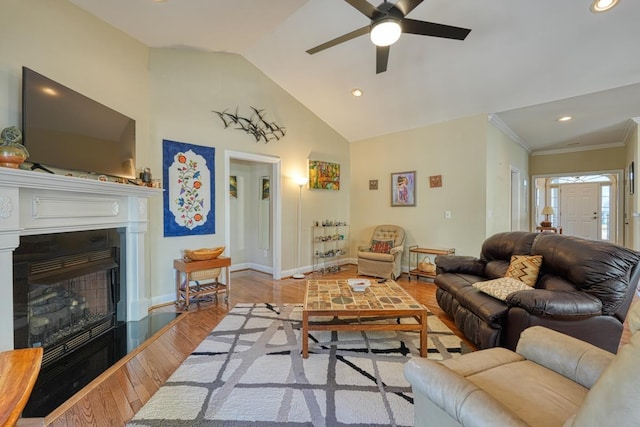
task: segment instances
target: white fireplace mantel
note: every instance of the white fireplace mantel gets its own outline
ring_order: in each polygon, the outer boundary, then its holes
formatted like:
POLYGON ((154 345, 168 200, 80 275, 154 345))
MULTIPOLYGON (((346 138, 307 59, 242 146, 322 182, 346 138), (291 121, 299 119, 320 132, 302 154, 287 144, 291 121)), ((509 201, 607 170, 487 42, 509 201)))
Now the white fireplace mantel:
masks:
POLYGON ((0 167, 0 272, 0 351, 14 349, 13 330, 13 251, 19 244, 20 236, 112 228, 126 228, 126 242, 127 320, 139 320, 147 315, 150 302, 147 296, 147 284, 145 274, 145 243, 144 234, 147 230, 148 220, 148 198, 162 194, 162 189, 57 175, 46 173, 0 167))

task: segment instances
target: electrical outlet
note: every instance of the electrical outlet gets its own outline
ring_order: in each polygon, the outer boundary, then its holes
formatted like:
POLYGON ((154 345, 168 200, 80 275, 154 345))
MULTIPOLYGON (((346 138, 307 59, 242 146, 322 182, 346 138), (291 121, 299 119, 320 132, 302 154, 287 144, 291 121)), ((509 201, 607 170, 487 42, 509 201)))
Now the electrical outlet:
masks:
POLYGON ((444 218, 446 219, 450 219, 452 218, 452 214, 450 210, 446 210, 444 213, 444 218))
POLYGON ((265 249, 263 252, 263 257, 265 257, 265 259, 268 255, 268 250, 265 249))

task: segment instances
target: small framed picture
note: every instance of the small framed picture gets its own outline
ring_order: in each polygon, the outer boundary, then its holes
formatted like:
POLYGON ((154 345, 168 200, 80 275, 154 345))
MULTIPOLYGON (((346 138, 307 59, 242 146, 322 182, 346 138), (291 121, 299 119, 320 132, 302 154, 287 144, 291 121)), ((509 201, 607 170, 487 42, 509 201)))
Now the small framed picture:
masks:
POLYGON ((416 171, 411 171, 407 172, 391 173, 391 207, 412 206, 416 206, 416 171))
POLYGON ((442 187, 442 176, 440 175, 433 175, 435 176, 430 176, 429 179, 430 187, 433 188, 438 187, 442 187))
POLYGON ((369 190, 378 190, 378 180, 369 180, 369 190))
POLYGON ((233 175, 229 176, 229 188, 230 198, 235 199, 237 199, 237 177, 233 175))

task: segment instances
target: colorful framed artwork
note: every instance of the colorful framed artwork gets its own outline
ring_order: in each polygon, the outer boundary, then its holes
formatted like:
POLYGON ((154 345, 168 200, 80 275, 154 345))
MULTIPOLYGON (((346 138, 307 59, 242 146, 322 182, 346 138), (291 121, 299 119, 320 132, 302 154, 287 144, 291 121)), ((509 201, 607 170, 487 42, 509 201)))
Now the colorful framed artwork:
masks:
POLYGON ((229 192, 230 198, 235 199, 237 199, 238 193, 237 180, 237 176, 229 176, 229 192))
POLYGON ((270 194, 270 178, 268 177, 261 177, 261 200, 269 200, 270 194))
POLYGON ((309 189, 340 190, 340 164, 313 160, 308 160, 308 169, 309 189))
POLYGON ((215 148, 167 140, 163 140, 163 180, 165 184, 165 191, 163 196, 164 232, 164 237, 215 234, 215 148))
POLYGON ((416 206, 416 171, 411 171, 407 172, 391 173, 391 207, 412 206, 416 206))

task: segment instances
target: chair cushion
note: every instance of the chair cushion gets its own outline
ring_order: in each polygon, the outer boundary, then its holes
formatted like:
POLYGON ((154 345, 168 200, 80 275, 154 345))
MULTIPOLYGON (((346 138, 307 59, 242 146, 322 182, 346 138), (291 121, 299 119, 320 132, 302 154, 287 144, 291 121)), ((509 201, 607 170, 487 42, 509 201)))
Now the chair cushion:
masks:
POLYGON ((472 286, 489 295, 500 300, 505 301, 508 295, 516 291, 527 290, 532 290, 533 288, 521 281, 508 277, 505 277, 487 281, 473 283, 472 286))
POLYGON ((509 266, 504 277, 516 279, 531 287, 535 286, 541 265, 542 265, 542 255, 512 255, 509 266))
POLYGON ((386 253, 386 254, 390 253, 390 252, 394 245, 394 241, 392 240, 372 240, 371 250, 372 252, 381 253, 386 253))

